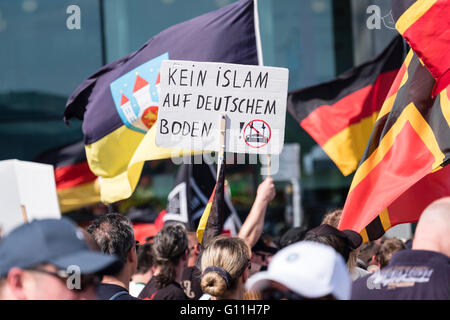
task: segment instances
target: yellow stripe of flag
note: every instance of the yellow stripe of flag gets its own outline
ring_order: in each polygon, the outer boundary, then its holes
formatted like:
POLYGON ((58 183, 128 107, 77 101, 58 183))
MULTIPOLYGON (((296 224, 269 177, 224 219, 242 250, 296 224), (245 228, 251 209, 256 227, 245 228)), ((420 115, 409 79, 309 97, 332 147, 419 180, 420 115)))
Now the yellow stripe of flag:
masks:
MULTIPOLYGON (((396 27, 399 32, 403 35, 405 31, 419 19, 438 1, 436 0, 418 0, 405 11, 399 18, 396 23, 396 27)), ((396 0, 399 1, 401 0, 396 0)))

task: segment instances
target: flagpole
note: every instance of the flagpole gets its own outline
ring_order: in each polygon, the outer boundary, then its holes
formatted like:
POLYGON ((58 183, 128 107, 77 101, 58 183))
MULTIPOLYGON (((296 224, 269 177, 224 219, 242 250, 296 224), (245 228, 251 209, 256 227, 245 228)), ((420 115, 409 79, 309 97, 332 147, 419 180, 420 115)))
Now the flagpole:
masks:
POLYGON ((28 223, 29 221, 27 214, 27 211, 24 205, 21 205, 21 211, 23 216, 24 222, 24 223, 28 223))
MULTIPOLYGON (((262 46, 260 32, 259 18, 258 7, 258 2, 259 1, 255 0, 253 1, 254 5, 254 19, 256 47, 257 49, 258 63, 259 67, 264 65, 263 58, 262 46)), ((267 174, 270 178, 271 174, 271 159, 270 154, 266 154, 267 162, 267 174)))
POLYGON ((222 113, 220 120, 220 124, 219 145, 219 154, 217 167, 217 171, 216 182, 219 177, 219 173, 224 159, 225 153, 225 145, 226 125, 226 115, 222 113))

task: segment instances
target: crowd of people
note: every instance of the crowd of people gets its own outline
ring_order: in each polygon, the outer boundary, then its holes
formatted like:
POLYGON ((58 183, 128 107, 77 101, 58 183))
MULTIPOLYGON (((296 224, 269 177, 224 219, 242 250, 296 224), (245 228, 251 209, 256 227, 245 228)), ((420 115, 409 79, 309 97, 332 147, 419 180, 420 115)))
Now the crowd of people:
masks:
POLYGON ((417 225, 413 239, 382 238, 364 244, 359 233, 351 230, 341 230, 337 228, 342 211, 336 210, 325 215, 321 225, 313 228, 299 227, 292 228, 275 240, 262 234, 267 205, 275 196, 273 180, 268 177, 259 187, 253 206, 237 235, 218 234, 205 243, 199 243, 195 232, 190 231, 181 223, 168 220, 154 238, 143 244, 136 242, 131 221, 122 214, 112 213, 99 217, 84 230, 66 218, 35 220, 17 227, 0 241, 0 300, 29 299, 174 300, 339 300, 449 299, 450 275, 450 197, 435 201, 424 210, 417 225))

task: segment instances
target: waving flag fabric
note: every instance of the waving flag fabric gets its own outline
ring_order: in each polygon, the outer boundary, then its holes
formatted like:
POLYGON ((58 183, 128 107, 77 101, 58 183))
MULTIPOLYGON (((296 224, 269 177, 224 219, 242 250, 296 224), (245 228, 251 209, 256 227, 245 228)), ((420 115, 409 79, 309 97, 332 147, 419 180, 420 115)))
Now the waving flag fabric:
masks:
POLYGON ((352 173, 357 167, 369 139, 371 131, 380 110, 387 97, 389 91, 404 59, 404 46, 402 38, 398 35, 381 54, 374 59, 344 73, 332 81, 288 93, 288 109, 290 113, 324 150, 345 176, 352 173))
POLYGON ((225 182, 225 166, 224 157, 222 157, 222 162, 218 164, 220 166, 217 178, 217 181, 207 204, 201 217, 197 230, 197 240, 204 246, 212 238, 221 234, 224 223, 225 207, 224 196, 225 188, 224 190, 225 182))
POLYGON ((178 155, 183 151, 164 148, 160 148, 155 145, 156 126, 154 126, 158 110, 159 68, 162 60, 169 59, 246 64, 258 64, 258 52, 256 42, 254 4, 249 0, 241 0, 230 5, 171 27, 150 39, 143 47, 127 56, 104 66, 80 85, 68 100, 65 112, 65 120, 75 117, 83 120, 83 129, 86 152, 90 168, 97 176, 102 177, 101 190, 101 198, 103 202, 110 203, 129 197, 132 193, 139 179, 144 161, 169 157, 178 155))
POLYGON ((93 204, 100 201, 100 193, 98 179, 90 170, 87 161, 84 147, 84 143, 81 141, 76 143, 53 149, 46 151, 37 156, 33 161, 53 165, 54 169, 56 186, 60 208, 63 213, 81 208, 87 205, 93 204))
MULTIPOLYGON (((196 231, 200 219, 208 202, 208 198, 212 193, 216 184, 216 172, 212 165, 203 161, 199 163, 181 164, 178 170, 175 181, 175 186, 168 196, 167 213, 164 219, 166 221, 170 220, 182 222, 186 225, 188 230, 196 231)), ((224 230, 226 225, 231 227, 230 233, 236 234, 241 227, 242 223, 235 209, 232 204, 229 194, 225 191, 224 199, 225 203, 224 214, 224 230)), ((207 157, 207 155, 202 156, 207 157)))
POLYGON ((386 101, 379 115, 363 157, 355 174, 344 208, 339 229, 351 229, 361 233, 365 241, 376 239, 382 235, 384 231, 397 224, 417 221, 424 208, 433 200, 450 194, 450 170, 446 166, 450 156, 450 108, 448 88, 436 98, 432 98, 432 90, 436 81, 414 52, 411 50, 406 58, 402 69, 394 83, 399 83, 399 87, 393 86, 395 99, 393 103, 386 101))
POLYGON ((450 84, 450 0, 392 0, 392 11, 396 27, 399 32, 406 40, 414 51, 423 62, 437 81, 433 90, 433 98, 450 84))

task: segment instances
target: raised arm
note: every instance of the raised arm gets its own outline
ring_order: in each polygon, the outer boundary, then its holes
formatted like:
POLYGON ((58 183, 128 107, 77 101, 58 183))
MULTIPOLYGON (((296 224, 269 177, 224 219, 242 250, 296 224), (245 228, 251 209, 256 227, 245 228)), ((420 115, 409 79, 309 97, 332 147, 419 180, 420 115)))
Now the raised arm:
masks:
POLYGON ((258 186, 257 193, 255 200, 251 209, 238 234, 238 237, 242 238, 247 244, 251 248, 254 246, 261 235, 262 234, 267 207, 270 201, 274 199, 276 193, 274 183, 272 178, 268 177, 258 186))

